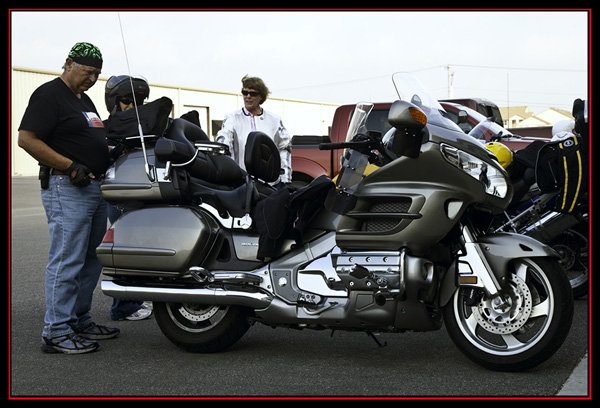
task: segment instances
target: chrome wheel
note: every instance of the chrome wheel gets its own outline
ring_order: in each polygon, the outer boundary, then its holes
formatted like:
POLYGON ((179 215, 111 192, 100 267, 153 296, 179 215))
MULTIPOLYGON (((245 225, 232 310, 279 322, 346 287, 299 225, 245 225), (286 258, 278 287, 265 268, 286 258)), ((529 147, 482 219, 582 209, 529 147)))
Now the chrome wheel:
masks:
POLYGON ((203 332, 209 330, 223 319, 227 312, 228 307, 221 307, 214 305, 182 304, 170 304, 167 310, 172 320, 177 326, 183 330, 191 332, 203 332))
POLYGON ((239 340, 246 332, 250 326, 249 322, 250 310, 242 307, 195 304, 191 303, 170 303, 154 302, 155 318, 163 334, 173 343, 177 346, 188 351, 205 353, 221 351, 229 347, 239 340))
POLYGON ((479 297, 472 297, 471 288, 461 288, 456 291, 449 305, 445 310, 445 320, 449 335, 462 352, 477 363, 492 369, 508 371, 518 371, 530 368, 546 360, 560 347, 570 327, 573 311, 573 304, 571 290, 565 277, 556 260, 544 258, 531 259, 522 258, 513 260, 502 290, 497 297, 489 298, 479 291, 479 297))
POLYGON ((514 273, 509 275, 506 290, 497 297, 492 299, 484 297, 473 306, 469 306, 460 301, 462 297, 458 291, 454 298, 456 319, 463 334, 474 346, 486 352, 499 355, 518 353, 531 347, 542 338, 552 320, 552 311, 555 302, 549 281, 536 265, 518 259, 514 273))

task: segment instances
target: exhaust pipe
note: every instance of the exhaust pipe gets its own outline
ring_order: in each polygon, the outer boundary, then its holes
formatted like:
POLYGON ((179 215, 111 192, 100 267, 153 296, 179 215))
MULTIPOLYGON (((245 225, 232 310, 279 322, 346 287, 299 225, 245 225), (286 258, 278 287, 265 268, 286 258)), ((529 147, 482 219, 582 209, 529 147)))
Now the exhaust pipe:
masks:
POLYGON ((269 294, 256 291, 229 290, 221 288, 182 288, 133 286, 120 284, 113 281, 101 281, 101 288, 103 293, 109 296, 122 299, 145 301, 167 302, 176 303, 195 303, 209 305, 219 305, 242 306, 254 309, 263 309, 267 307, 271 304, 272 298, 269 294))

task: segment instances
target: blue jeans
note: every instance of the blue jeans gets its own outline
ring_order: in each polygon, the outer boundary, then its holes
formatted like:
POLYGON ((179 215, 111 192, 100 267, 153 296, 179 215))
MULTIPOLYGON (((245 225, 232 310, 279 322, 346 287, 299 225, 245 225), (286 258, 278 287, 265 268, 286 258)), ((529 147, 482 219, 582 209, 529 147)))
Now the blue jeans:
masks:
POLYGON ((107 228, 107 207, 100 190, 100 183, 94 180, 88 187, 77 187, 72 185, 68 176, 51 175, 48 190, 42 190, 42 201, 48 220, 50 239, 49 260, 46 271, 45 283, 46 303, 45 325, 42 335, 50 338, 65 335, 84 327, 92 321, 90 313, 93 294, 101 273, 101 268, 96 255, 96 248, 101 242, 107 228))
MULTIPOLYGON (((112 320, 119 320, 124 318, 132 314, 141 309, 142 301, 134 301, 115 298, 114 297, 113 302, 111 307, 110 316, 112 320)), ((108 218, 111 225, 121 216, 122 210, 110 204, 107 204, 108 208, 108 218)))

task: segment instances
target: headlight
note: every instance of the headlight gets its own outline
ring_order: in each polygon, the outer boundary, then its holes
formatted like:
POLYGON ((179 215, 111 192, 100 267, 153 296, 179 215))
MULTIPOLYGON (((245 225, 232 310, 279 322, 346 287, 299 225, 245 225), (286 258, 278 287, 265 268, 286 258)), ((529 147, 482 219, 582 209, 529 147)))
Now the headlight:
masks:
POLYGON ((501 198, 505 198, 508 192, 507 173, 502 169, 487 163, 476 157, 470 154, 448 145, 442 144, 441 151, 444 158, 449 162, 462 170, 483 184, 485 188, 486 193, 501 198))

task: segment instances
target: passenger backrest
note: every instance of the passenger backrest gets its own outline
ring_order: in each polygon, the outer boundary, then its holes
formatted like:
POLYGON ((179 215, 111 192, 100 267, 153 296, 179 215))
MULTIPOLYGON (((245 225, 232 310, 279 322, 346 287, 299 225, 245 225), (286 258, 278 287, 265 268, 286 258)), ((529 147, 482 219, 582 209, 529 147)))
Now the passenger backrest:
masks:
POLYGON ((273 182, 277 180, 281 173, 281 161, 278 150, 273 140, 267 134, 256 131, 249 134, 246 143, 244 161, 247 173, 265 182, 273 182))

